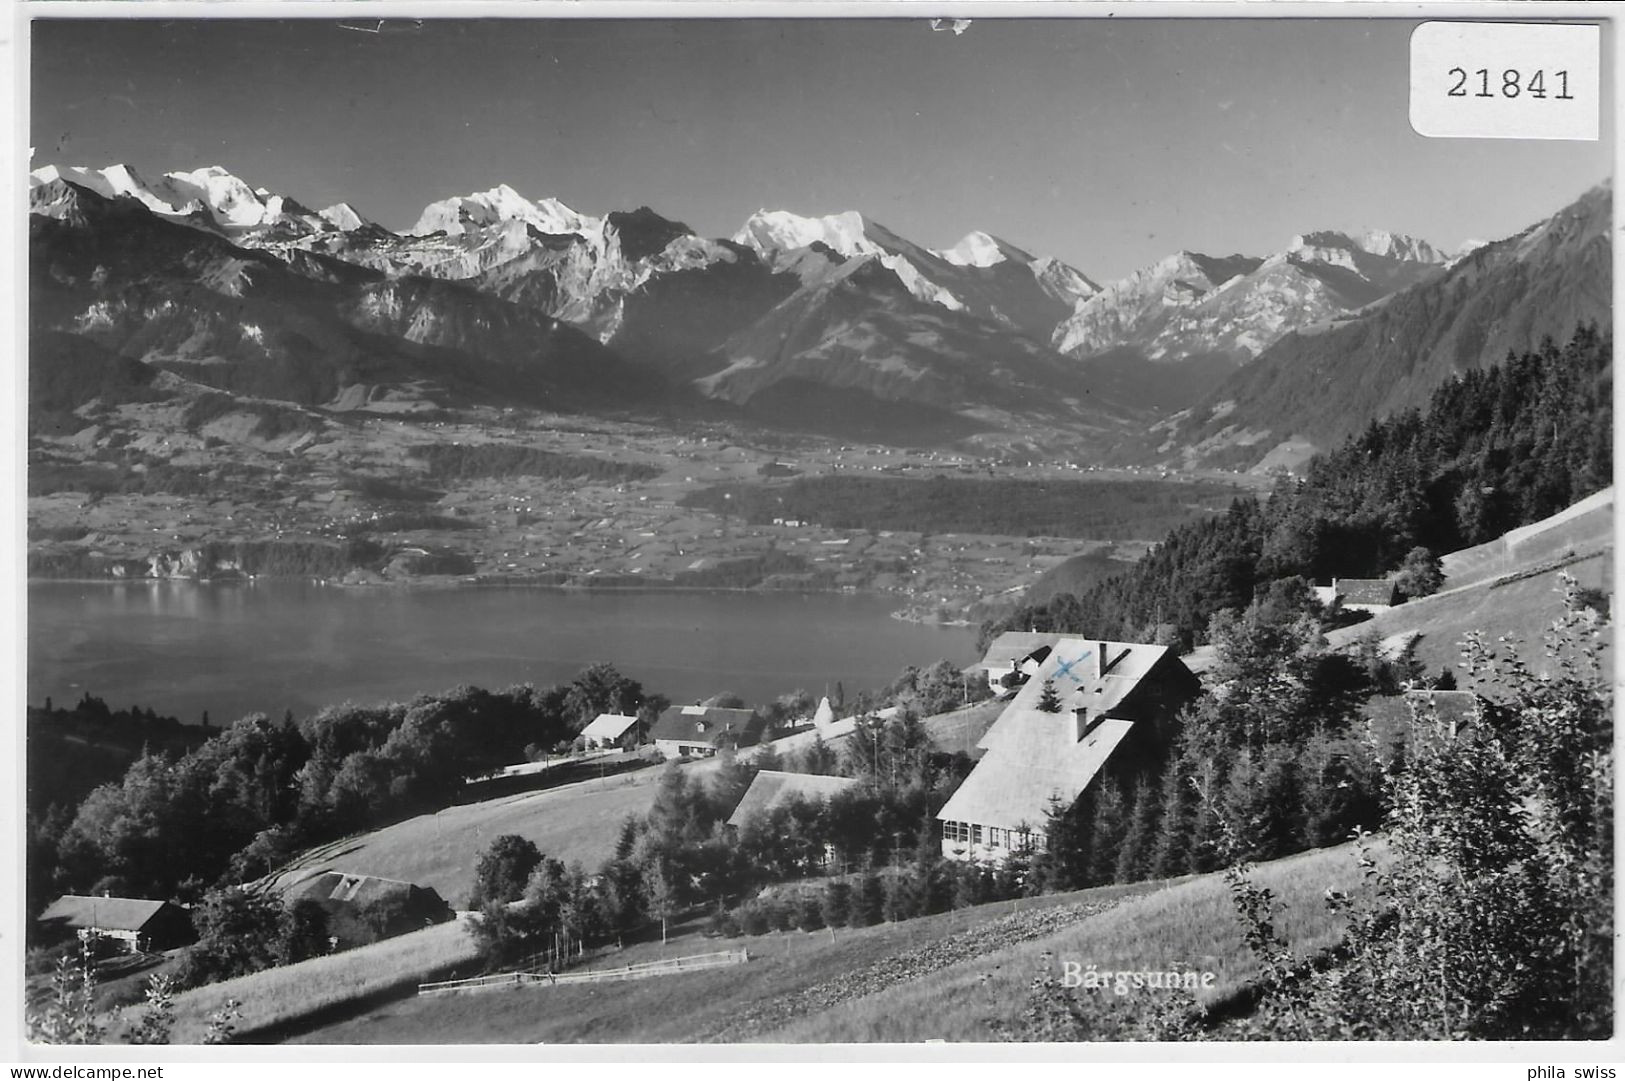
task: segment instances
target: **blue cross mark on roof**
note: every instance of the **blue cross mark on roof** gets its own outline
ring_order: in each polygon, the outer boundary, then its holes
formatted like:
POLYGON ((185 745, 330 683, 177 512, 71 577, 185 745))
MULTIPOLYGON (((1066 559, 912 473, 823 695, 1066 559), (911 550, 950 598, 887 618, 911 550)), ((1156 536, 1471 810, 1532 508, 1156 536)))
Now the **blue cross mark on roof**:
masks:
POLYGON ((1092 651, 1086 650, 1076 658, 1061 665, 1056 669, 1054 676, 1058 678, 1063 675, 1067 676, 1080 685, 1084 683, 1083 679, 1072 672, 1073 667, 1087 659, 1092 655, 1092 651))

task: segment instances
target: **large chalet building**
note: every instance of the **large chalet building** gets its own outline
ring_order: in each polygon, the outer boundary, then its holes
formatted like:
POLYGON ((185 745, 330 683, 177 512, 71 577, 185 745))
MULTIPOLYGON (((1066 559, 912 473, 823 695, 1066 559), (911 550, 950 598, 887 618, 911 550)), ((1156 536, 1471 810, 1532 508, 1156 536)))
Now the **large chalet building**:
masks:
POLYGON ((999 862, 1013 853, 1041 848, 1050 807, 1067 808, 1092 784, 1103 777, 1133 773, 1147 763, 1160 760, 1176 736, 1178 711, 1198 692, 1199 682, 1170 647, 1052 636, 1050 642, 1022 642, 1022 655, 1000 659, 1004 665, 1016 660, 1016 668, 1047 644, 1048 648, 1027 679, 977 745, 986 752, 939 814, 942 852, 947 858, 999 862), (1058 713, 1039 708, 1047 682, 1061 702, 1058 713))

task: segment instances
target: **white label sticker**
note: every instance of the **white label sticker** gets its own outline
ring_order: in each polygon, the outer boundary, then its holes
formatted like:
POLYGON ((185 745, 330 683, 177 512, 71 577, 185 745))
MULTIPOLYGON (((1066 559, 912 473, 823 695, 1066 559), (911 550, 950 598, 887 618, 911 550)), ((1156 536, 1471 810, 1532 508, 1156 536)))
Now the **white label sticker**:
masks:
POLYGON ((1600 93, 1600 29, 1597 25, 1447 22, 1428 22, 1417 27, 1411 38, 1410 123, 1418 134, 1429 137, 1594 140, 1599 139, 1600 93))

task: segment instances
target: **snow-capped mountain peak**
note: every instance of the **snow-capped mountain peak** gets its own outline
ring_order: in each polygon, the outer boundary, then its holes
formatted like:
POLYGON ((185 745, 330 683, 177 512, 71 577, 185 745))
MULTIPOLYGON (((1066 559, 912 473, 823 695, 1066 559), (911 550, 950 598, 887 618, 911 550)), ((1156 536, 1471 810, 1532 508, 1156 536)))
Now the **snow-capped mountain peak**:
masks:
POLYGON ((548 198, 533 202, 505 182, 490 190, 441 200, 427 206, 409 233, 420 237, 441 231, 449 236, 463 234, 469 230, 509 222, 520 222, 545 234, 562 235, 573 233, 587 237, 602 237, 603 221, 576 211, 556 199, 548 198))
POLYGON ((1008 259, 1004 243, 984 231, 969 232, 954 247, 933 253, 951 264, 984 268, 994 266, 1008 259))
POLYGON ((1371 228, 1357 235, 1336 231, 1319 231, 1296 236, 1288 246, 1287 253, 1309 250, 1341 249, 1406 262, 1437 264, 1445 262, 1447 257, 1426 241, 1410 236, 1371 228))
POLYGON ((108 198, 134 198, 155 213, 170 217, 190 218, 201 213, 204 221, 232 235, 297 219, 303 228, 319 228, 321 223, 299 204, 264 187, 253 187, 221 166, 211 165, 188 171, 173 171, 151 181, 126 164, 118 163, 103 168, 46 166, 31 173, 31 186, 59 179, 78 184, 108 198))
POLYGON ((759 254, 767 257, 821 243, 843 256, 878 254, 882 249, 868 235, 867 222, 858 211, 846 211, 820 217, 806 217, 789 211, 758 209, 734 235, 733 240, 752 248, 759 254))
POLYGON ((342 202, 319 211, 319 217, 343 232, 350 232, 364 227, 373 223, 347 202, 342 202))

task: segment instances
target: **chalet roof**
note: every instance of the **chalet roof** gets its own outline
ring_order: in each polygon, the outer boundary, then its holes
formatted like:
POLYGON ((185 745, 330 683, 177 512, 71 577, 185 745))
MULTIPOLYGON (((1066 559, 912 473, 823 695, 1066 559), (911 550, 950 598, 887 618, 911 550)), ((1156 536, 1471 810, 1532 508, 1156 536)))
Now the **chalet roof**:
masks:
POLYGON ((1337 595, 1342 598, 1344 604, 1391 605, 1395 598, 1395 587, 1392 581, 1387 579, 1367 579, 1339 578, 1334 581, 1333 587, 1337 595))
POLYGON ((758 773, 728 820, 728 826, 740 827, 750 818, 762 814, 797 797, 809 800, 826 801, 837 793, 851 789, 860 783, 854 778, 763 770, 758 773))
POLYGON ((1091 716, 1112 716, 1152 669, 1165 660, 1180 663, 1169 647, 1056 636, 1054 648, 1033 677, 1023 685, 977 745, 991 751, 1021 726, 1005 721, 1019 713, 1042 712, 1037 709, 1045 681, 1052 683, 1063 704, 1063 713, 1046 715, 1063 717, 1069 732, 1072 723, 1071 712, 1080 707, 1087 708, 1091 716))
POLYGON ((438 894, 433 889, 402 881, 367 875, 328 870, 304 879, 283 891, 286 901, 309 900, 363 904, 384 898, 405 896, 409 897, 432 895, 438 901, 438 894))
POLYGON ((601 740, 617 740, 630 728, 638 722, 637 716, 608 713, 601 713, 583 729, 580 735, 587 738, 601 740))
POLYGON ((140 931, 169 905, 167 901, 131 898, 64 895, 56 900, 41 913, 39 920, 48 922, 60 921, 67 926, 78 929, 97 929, 115 931, 140 931))
POLYGON ((937 816, 939 820, 961 821, 1012 829, 1042 832, 1052 802, 1064 811, 1083 792, 1133 726, 1133 722, 1115 719, 1103 720, 1079 742, 1071 739, 1072 715, 1031 710, 1002 716, 999 724, 1010 718, 1001 750, 984 756, 937 816))
POLYGON ((1161 665, 1167 677, 1194 680, 1169 647, 1057 636, 1052 650, 1031 680, 1024 684, 977 744, 987 752, 936 818, 1010 828, 1041 829, 1053 797, 1068 807, 1095 777, 1136 721, 1152 721, 1152 717, 1139 717, 1133 692, 1161 665), (1062 700, 1062 712, 1050 713, 1037 708, 1047 680, 1062 700), (1079 740, 1077 711, 1082 709, 1092 726, 1079 740))
POLYGON ((979 666, 986 669, 1009 669, 1013 662, 1020 660, 1042 647, 1053 647, 1063 636, 1056 633, 1005 631, 991 641, 979 666))
POLYGON ((652 739, 708 744, 713 743, 720 735, 731 734, 739 738, 762 728, 762 719, 754 710, 696 706, 673 706, 664 711, 651 729, 652 739))

